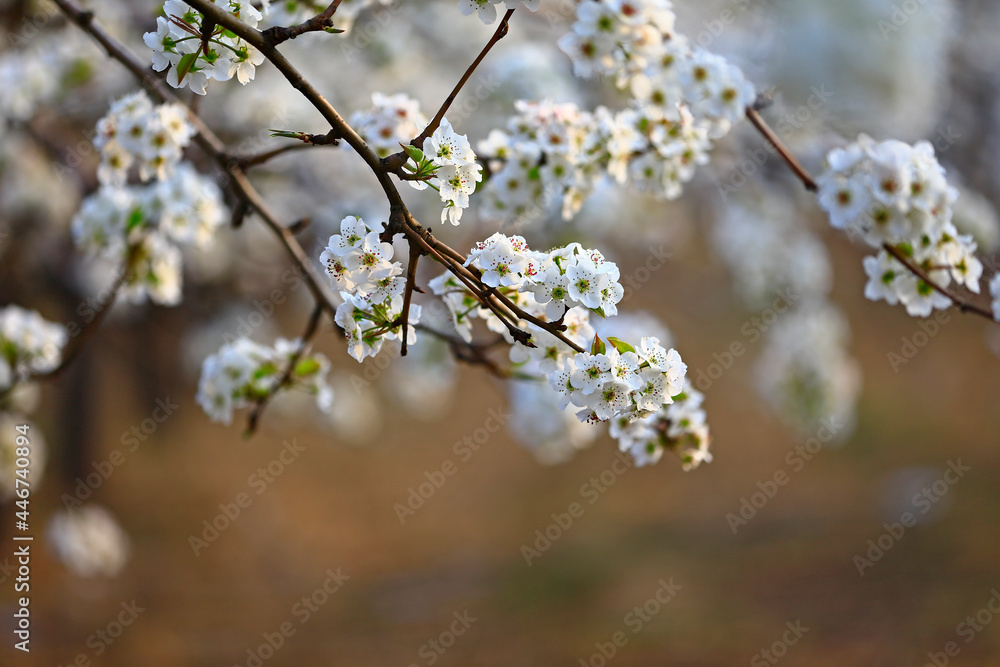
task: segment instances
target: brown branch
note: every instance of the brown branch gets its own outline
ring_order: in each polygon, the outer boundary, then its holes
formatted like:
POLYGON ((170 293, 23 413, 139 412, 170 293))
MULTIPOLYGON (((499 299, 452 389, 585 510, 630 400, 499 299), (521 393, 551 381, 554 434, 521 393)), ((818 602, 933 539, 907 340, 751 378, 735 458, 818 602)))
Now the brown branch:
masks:
MULTIPOLYGON (((196 129, 195 141, 230 177, 230 183, 236 196, 250 208, 256 211, 267 227, 271 229, 285 249, 302 271, 308 288, 316 300, 321 302, 330 313, 335 313, 336 307, 316 275, 306 254, 290 230, 282 224, 250 182, 243 171, 227 152, 225 144, 218 137, 178 96, 161 77, 153 73, 126 47, 101 28, 94 20, 92 12, 82 10, 73 0, 53 0, 64 14, 74 23, 90 35, 105 49, 109 56, 123 65, 138 79, 143 88, 160 101, 179 104, 188 111, 188 120, 196 129)), ((220 10, 226 16, 233 18, 230 14, 220 10)))
POLYGON ((419 245, 411 241, 407 271, 403 305, 401 314, 398 319, 401 326, 401 333, 400 356, 406 356, 408 344, 407 338, 409 319, 409 314, 412 295, 417 288, 415 284, 417 264, 422 253, 419 245))
POLYGON ((794 156, 783 142, 764 120, 754 106, 748 106, 745 111, 746 117, 771 145, 777 152, 809 192, 818 192, 818 187, 814 179, 794 156))
POLYGON ((14 388, 19 383, 42 379, 50 380, 61 376, 80 354, 112 308, 122 287, 134 276, 132 266, 138 256, 139 246, 133 245, 128 248, 122 268, 109 288, 99 294, 107 293, 106 297, 99 300, 100 309, 94 309, 94 315, 93 319, 79 327, 79 332, 61 354, 61 361, 54 369, 39 373, 33 372, 14 380, 10 386, 0 392, 0 399, 5 398, 14 388))
POLYGON ((260 418, 271 399, 283 388, 289 385, 296 366, 304 354, 316 332, 324 309, 322 303, 317 302, 309 319, 298 348, 289 359, 286 368, 278 380, 268 393, 258 399, 248 418, 248 425, 245 434, 248 438, 256 432, 260 418))
POLYGON ((300 24, 286 27, 276 26, 266 29, 262 33, 271 46, 276 46, 289 39, 293 39, 302 34, 309 32, 323 31, 333 26, 332 17, 343 0, 335 0, 321 13, 300 24))
MULTIPOLYGON (((427 334, 447 342, 456 360, 465 363, 484 367, 490 374, 502 379, 508 379, 519 376, 509 369, 501 366, 487 355, 486 351, 491 345, 468 342, 460 337, 442 332, 423 324, 414 324, 415 328, 427 334)), ((520 375, 524 379, 528 379, 528 376, 520 375)))
MULTIPOLYGON (((451 272, 458 276, 472 293, 503 322, 515 339, 530 345, 529 334, 518 328, 499 305, 509 308, 515 319, 519 317, 545 329, 579 352, 584 350, 564 336, 558 327, 527 314, 502 295, 495 293, 481 282, 481 277, 464 267, 465 258, 462 254, 435 239, 409 214, 385 164, 336 110, 298 71, 261 32, 249 26, 209 0, 190 0, 189 4, 204 15, 205 21, 213 22, 237 35, 259 50, 300 93, 317 109, 332 128, 330 135, 345 141, 359 154, 376 176, 392 208, 402 213, 406 222, 402 230, 451 272)), ((195 140, 231 177, 230 183, 239 199, 250 209, 257 212, 302 270, 312 294, 330 314, 335 314, 336 308, 312 270, 309 259, 289 228, 280 223, 248 179, 239 162, 227 153, 224 144, 202 120, 188 108, 188 115, 197 132, 195 140)), ((162 102, 183 103, 160 76, 155 75, 128 50, 94 23, 92 13, 82 10, 71 0, 54 0, 64 13, 102 45, 111 57, 125 65, 149 92, 162 102)), ((453 99, 492 46, 506 34, 508 20, 513 10, 509 10, 490 43, 483 51, 439 112, 441 118, 453 99)))
POLYGON ((888 253, 907 268, 912 274, 925 283, 932 289, 949 299, 962 313, 972 313, 988 319, 995 322, 994 315, 990 309, 985 308, 938 284, 930 278, 928 273, 903 253, 899 248, 885 242, 882 247, 888 253))
MULTIPOLYGON (((912 274, 925 283, 932 289, 947 298, 963 313, 973 313, 996 323, 992 310, 979 305, 936 283, 929 274, 911 260, 898 248, 885 242, 881 247, 904 266, 912 274)), ((800 164, 787 147, 768 125, 756 110, 756 106, 746 107, 746 115, 753 125, 771 144, 809 191, 816 192, 818 188, 816 182, 809 172, 800 164)))
MULTIPOLYGON (((209 0, 190 0, 189 4, 210 19, 242 38, 260 50, 285 77, 324 117, 339 137, 355 149, 376 175, 392 209, 402 212, 409 228, 416 233, 410 238, 420 238, 420 243, 426 245, 420 225, 410 215, 390 176, 390 169, 369 147, 328 101, 318 92, 278 50, 264 39, 260 32, 244 23, 209 0)), ((528 344, 528 334, 502 316, 487 294, 487 288, 483 286, 478 290, 471 290, 483 303, 500 316, 516 340, 528 344)), ((461 254, 436 241, 436 248, 442 252, 433 252, 439 259, 442 253, 452 258, 451 262, 439 261, 458 276, 464 259, 461 254)), ((483 51, 463 77, 463 85, 491 47, 506 34, 506 24, 513 10, 508 10, 502 23, 494 35, 488 48, 483 51)), ((552 333, 577 351, 584 351, 553 326, 518 310, 523 318, 552 333)), ((505 297, 499 296, 499 300, 509 307, 514 305, 505 297)), ((443 106, 439 113, 442 117, 448 106, 443 106)), ((455 93, 462 88, 458 86, 455 93)))
POLYGON ((425 139, 429 137, 437 130, 447 111, 469 79, 489 52, 501 39, 507 35, 509 28, 509 20, 516 9, 509 9, 500 22, 494 34, 473 62, 468 68, 427 126, 418 137, 414 139, 411 145, 421 148, 425 139))
POLYGON ((331 145, 335 146, 339 143, 337 138, 326 135, 305 135, 310 140, 304 140, 300 143, 287 144, 274 149, 251 155, 236 156, 232 158, 243 172, 244 171, 267 162, 274 158, 286 153, 318 146, 331 145))

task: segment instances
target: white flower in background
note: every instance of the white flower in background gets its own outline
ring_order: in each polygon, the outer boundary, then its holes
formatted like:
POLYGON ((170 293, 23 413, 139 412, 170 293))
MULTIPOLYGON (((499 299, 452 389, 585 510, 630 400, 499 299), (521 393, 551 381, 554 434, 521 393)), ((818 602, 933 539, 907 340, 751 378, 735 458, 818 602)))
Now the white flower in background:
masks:
POLYGON ((48 322, 37 312, 27 310, 15 305, 10 305, 0 310, 0 391, 7 388, 18 382, 19 378, 35 374, 43 374, 56 368, 60 364, 62 351, 68 340, 66 329, 61 325, 48 322))
POLYGON ((1000 321, 1000 274, 995 274, 989 283, 989 291, 992 301, 991 306, 995 320, 1000 321))
POLYGON ((143 236, 135 245, 135 255, 131 267, 132 277, 122 289, 122 296, 133 303, 143 303, 147 298, 158 305, 171 306, 179 304, 182 296, 183 273, 182 269, 183 259, 180 249, 158 232, 152 232, 143 236))
POLYGON ((759 392, 776 413, 805 434, 812 434, 825 418, 843 426, 836 435, 840 438, 847 435, 854 420, 855 403, 860 389, 860 370, 857 362, 848 355, 847 348, 849 329, 845 318, 835 306, 821 303, 783 314, 770 329, 763 349, 754 366, 755 383, 759 392))
POLYGON ((138 164, 141 179, 145 181, 154 178, 164 181, 182 158, 183 151, 194 134, 194 129, 188 120, 186 110, 178 104, 166 104, 154 106, 143 90, 127 95, 112 103, 107 115, 98 121, 95 145, 101 150, 101 163, 98 169, 99 180, 103 185, 122 186, 127 182, 129 168, 134 164, 138 164))
POLYGON ((130 549, 128 537, 111 513, 99 506, 87 505, 68 511, 61 511, 54 515, 47 528, 48 541, 63 564, 75 574, 82 577, 105 576, 112 577, 117 575, 126 564, 130 549))
POLYGON ((400 151, 400 144, 407 145, 426 127, 428 120, 420 110, 420 103, 404 94, 386 95, 376 92, 372 94, 373 108, 367 111, 356 111, 350 118, 351 125, 359 135, 380 158, 400 151))
POLYGON ((204 249, 211 245, 217 232, 227 220, 221 191, 213 179, 197 171, 190 163, 184 162, 177 167, 169 179, 157 183, 150 194, 156 199, 155 209, 159 210, 159 220, 155 227, 173 242, 181 246, 190 246, 204 249))
POLYGON ((545 385, 536 382, 510 381, 508 388, 508 398, 511 415, 505 424, 516 441, 530 451, 543 464, 560 464, 570 459, 579 451, 590 446, 599 434, 598 430, 580 422, 571 412, 560 407, 558 395, 545 385))
POLYGON ((1000 220, 994 207, 990 201, 981 194, 967 188, 958 187, 959 195, 953 206, 953 216, 952 221, 959 233, 971 236, 981 252, 988 254, 995 253, 1000 247, 1000 220))
POLYGON ((134 303, 147 299, 162 305, 175 305, 180 302, 183 271, 182 247, 207 248, 226 218, 222 192, 214 180, 200 173, 190 163, 181 162, 183 149, 190 141, 194 131, 180 105, 153 105, 144 92, 137 92, 121 98, 113 103, 108 114, 98 122, 95 143, 101 150, 102 162, 97 172, 102 186, 83 201, 71 224, 74 241, 79 248, 118 264, 130 257, 130 279, 121 292, 134 303), (138 163, 140 179, 156 181, 145 185, 127 185, 129 166, 138 163))
POLYGON ((764 191, 763 196, 742 195, 728 203, 719 214, 712 235, 713 247, 729 268, 736 292, 750 308, 758 310, 772 305, 778 296, 789 306, 800 300, 809 300, 822 297, 830 291, 833 281, 831 262, 824 244, 808 227, 802 224, 798 207, 778 193, 764 191))
POLYGON ((314 397, 320 410, 329 413, 333 400, 333 392, 326 380, 330 365, 325 356, 317 353, 311 355, 307 350, 298 359, 284 386, 276 387, 301 345, 301 340, 277 338, 273 347, 262 345, 245 338, 239 338, 227 344, 205 359, 202 368, 197 397, 198 403, 213 421, 230 424, 235 410, 247 407, 255 402, 280 390, 302 391, 314 397))
MULTIPOLYGON (((17 499, 16 490, 26 488, 23 482, 28 481, 33 492, 38 489, 44 474, 47 458, 47 446, 44 437, 39 429, 19 415, 7 412, 0 412, 0 501, 12 504, 17 499), (17 460, 23 458, 25 444, 18 444, 18 437, 24 435, 15 428, 22 425, 28 425, 26 437, 29 444, 27 447, 28 475, 27 479, 20 477, 17 472, 26 468, 17 466, 17 460), (19 478, 22 482, 19 487, 16 482, 19 478)), ((5 386, 0 382, 0 389, 5 386)))
POLYGON ((498 9, 496 5, 504 5, 505 10, 515 9, 523 5, 526 8, 533 12, 539 8, 541 0, 458 0, 458 7, 463 15, 470 15, 474 13, 487 25, 492 24, 497 18, 498 9))

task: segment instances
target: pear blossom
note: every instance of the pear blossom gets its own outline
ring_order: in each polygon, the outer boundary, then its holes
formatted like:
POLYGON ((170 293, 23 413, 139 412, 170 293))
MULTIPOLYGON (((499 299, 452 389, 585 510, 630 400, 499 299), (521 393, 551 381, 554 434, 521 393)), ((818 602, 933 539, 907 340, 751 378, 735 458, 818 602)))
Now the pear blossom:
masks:
POLYGON ((330 365, 325 355, 305 353, 299 357, 289 376, 287 386, 277 386, 289 363, 301 347, 301 341, 278 338, 273 347, 260 344, 245 338, 238 338, 204 360, 196 399, 211 420, 230 424, 234 412, 281 389, 300 391, 315 396, 319 409, 328 412, 333 400, 333 393, 326 380, 330 365))

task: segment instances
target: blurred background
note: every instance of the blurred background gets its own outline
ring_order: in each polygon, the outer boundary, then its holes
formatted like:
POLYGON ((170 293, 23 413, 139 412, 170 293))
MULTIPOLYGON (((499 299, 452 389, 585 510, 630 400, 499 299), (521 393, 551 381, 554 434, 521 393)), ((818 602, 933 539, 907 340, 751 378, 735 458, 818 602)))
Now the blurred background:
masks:
MULTIPOLYGON (((604 249, 632 279, 620 308, 622 330, 658 330, 681 351, 696 387, 705 393, 714 461, 686 474, 669 453, 654 467, 624 467, 606 430, 539 415, 522 389, 448 361, 447 350, 427 343, 402 360, 392 348, 358 365, 326 322, 315 346, 331 359, 335 400, 329 416, 290 396, 273 401, 255 437, 243 438, 245 411, 228 427, 210 422, 194 399, 202 359, 242 330, 259 342, 300 335, 311 303, 287 278, 290 265, 257 220, 221 232, 212 250, 185 254, 184 301, 174 308, 120 303, 71 369, 59 380, 19 392, 0 412, 1 442, 26 414, 39 456, 32 499, 31 654, 13 651, 13 504, 1 504, 0 619, 3 665, 593 665, 992 665, 1000 661, 1000 601, 999 381, 1000 329, 952 310, 925 321, 864 297, 863 249, 835 231, 777 158, 754 161, 762 139, 743 124, 719 144, 679 200, 668 203, 618 187, 598 187, 571 223, 552 212, 517 231, 538 247, 575 240, 604 249)), ((997 268, 1000 131, 1000 8, 989 2, 676 1, 678 30, 741 66, 759 88, 777 93, 767 118, 810 169, 818 169, 826 152, 866 131, 877 139, 931 140, 961 193, 955 223, 976 238, 989 276, 997 268)), ((68 222, 96 184, 92 129, 111 101, 135 88, 132 79, 43 3, 1 1, 0 105, 8 122, 0 133, 0 302, 37 310, 54 323, 78 321, 77 307, 109 281, 112 273, 73 249, 68 222)), ((355 24, 342 36, 306 35, 282 47, 344 115, 371 107, 370 92, 407 92, 430 115, 493 31, 445 1, 348 9, 355 24)), ((573 4, 544 1, 536 14, 521 9, 448 118, 476 144, 511 116, 514 100, 548 98, 585 107, 626 105, 610 82, 576 80, 555 42, 572 25, 573 4)), ((344 215, 387 216, 375 183, 349 148, 298 151, 254 172, 254 182, 287 219, 312 218, 300 240, 315 258, 344 215)), ((271 127, 323 131, 321 121, 266 64, 251 85, 213 84, 199 111, 230 145, 249 153, 279 145, 263 131, 271 127)), ((141 34, 155 27, 156 2, 89 2, 97 18, 147 60, 141 34)), ((440 237, 461 250, 499 228, 473 206, 460 228, 440 228, 440 237)), ((406 192, 415 214, 433 221, 440 210, 434 199, 406 192)), ((211 174, 210 162, 190 148, 190 160, 211 174)), ((424 265, 422 284, 438 274, 424 265)))

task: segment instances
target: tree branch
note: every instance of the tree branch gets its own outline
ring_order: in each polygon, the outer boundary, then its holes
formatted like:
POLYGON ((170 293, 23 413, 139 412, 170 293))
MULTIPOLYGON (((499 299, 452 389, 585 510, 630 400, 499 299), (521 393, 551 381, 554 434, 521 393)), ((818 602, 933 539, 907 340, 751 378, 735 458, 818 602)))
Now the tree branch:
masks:
POLYGON ((107 294, 106 298, 99 299, 100 309, 94 309, 94 318, 81 326, 79 332, 71 343, 67 345, 61 356, 61 361, 54 369, 40 373, 33 372, 23 377, 17 378, 12 382, 10 386, 0 392, 0 399, 4 398, 20 383, 41 379, 51 380, 59 377, 77 358, 112 308, 121 289, 133 276, 132 265, 137 257, 139 245, 133 245, 128 248, 122 268, 109 288, 99 294, 107 294))
POLYGON ((946 288, 935 283, 925 271, 908 257, 898 248, 885 242, 882 247, 889 254, 902 264, 914 275, 934 290, 947 298, 964 313, 972 313, 988 319, 995 322, 992 311, 977 304, 946 288))
MULTIPOLYGON (((983 307, 936 283, 929 274, 911 260, 900 249, 885 242, 883 249, 898 261, 912 274, 925 283, 932 289, 946 297, 963 313, 972 313, 988 319, 993 322, 997 322, 991 309, 983 307)), ((754 107, 746 107, 746 116, 756 128, 775 149, 789 167, 802 182, 806 189, 815 192, 819 189, 816 182, 809 172, 801 165, 788 148, 767 124, 754 107)))
POLYGON ((257 431, 259 420, 264 410, 273 397, 283 388, 289 384, 295 368, 308 347, 317 330, 324 308, 322 303, 317 302, 309 319, 305 330, 301 338, 301 344, 295 352, 289 359, 285 370, 269 392, 257 400, 254 408, 249 415, 246 436, 251 436, 257 431))
MULTIPOLYGON (((70 20, 92 36, 106 51, 110 57, 124 65, 139 81, 144 88, 160 101, 179 104, 187 110, 188 119, 196 130, 195 141, 230 177, 230 184, 238 198, 258 213, 265 225, 269 227, 301 270, 307 285, 316 300, 321 301, 330 313, 335 313, 336 307, 317 277, 306 254, 290 230, 282 224, 250 182, 237 162, 229 155, 223 142, 174 92, 161 77, 154 74, 129 49, 112 37, 95 22, 92 12, 82 10, 73 0, 53 0, 70 20)), ((235 17, 219 9, 225 16, 235 17)))
POLYGON ((812 192, 818 192, 818 187, 814 179, 794 156, 787 147, 761 116, 755 106, 748 106, 745 111, 746 116, 753 125, 764 137, 778 153, 793 172, 802 182, 806 189, 812 192))
POLYGON ((501 39, 507 35, 509 28, 509 20, 516 9, 508 9, 492 37, 463 75, 441 106, 433 118, 419 136, 414 139, 411 145, 421 148, 425 139, 431 136, 438 128, 446 113, 462 89, 489 52, 501 39))
POLYGON ((333 26, 332 17, 343 0, 335 0, 321 13, 298 25, 285 27, 277 26, 266 29, 262 33, 271 45, 275 46, 290 39, 294 39, 298 36, 308 32, 323 31, 333 26))

